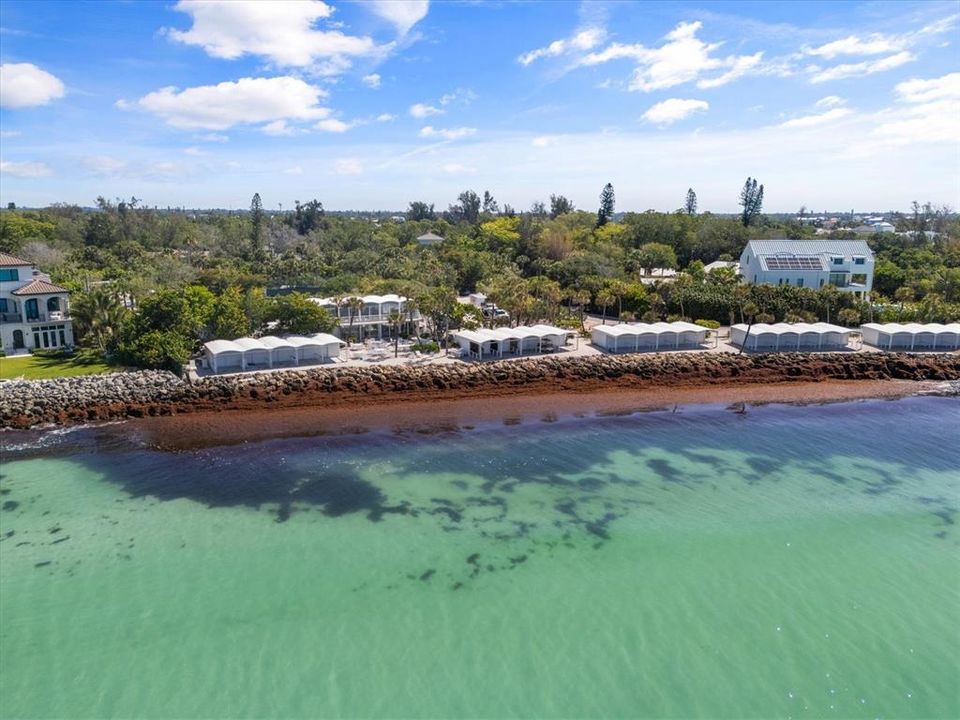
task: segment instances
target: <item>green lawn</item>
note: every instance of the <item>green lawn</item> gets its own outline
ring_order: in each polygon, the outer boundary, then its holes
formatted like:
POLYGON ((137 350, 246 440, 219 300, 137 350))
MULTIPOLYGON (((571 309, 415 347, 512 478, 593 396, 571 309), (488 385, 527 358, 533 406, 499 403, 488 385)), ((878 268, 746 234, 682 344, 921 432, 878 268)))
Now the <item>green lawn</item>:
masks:
POLYGON ((48 353, 0 358, 0 379, 8 379, 21 378, 29 380, 102 373, 123 369, 105 363, 101 358, 80 353, 70 355, 48 353))

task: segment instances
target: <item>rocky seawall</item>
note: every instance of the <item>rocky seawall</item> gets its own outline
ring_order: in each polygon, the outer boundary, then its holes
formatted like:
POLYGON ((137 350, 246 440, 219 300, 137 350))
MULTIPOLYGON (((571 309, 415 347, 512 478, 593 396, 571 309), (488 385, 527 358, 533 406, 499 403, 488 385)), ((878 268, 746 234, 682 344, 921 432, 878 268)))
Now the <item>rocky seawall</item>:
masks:
POLYGON ((89 422, 206 411, 380 403, 437 398, 494 397, 529 392, 578 392, 602 389, 682 387, 823 380, 960 380, 960 354, 906 354, 870 353, 736 355, 707 353, 536 358, 479 364, 467 363, 419 366, 329 367, 206 378, 190 383, 168 372, 152 371, 85 376, 39 381, 16 381, 0 383, 0 428, 26 428, 47 424, 68 425, 89 422))

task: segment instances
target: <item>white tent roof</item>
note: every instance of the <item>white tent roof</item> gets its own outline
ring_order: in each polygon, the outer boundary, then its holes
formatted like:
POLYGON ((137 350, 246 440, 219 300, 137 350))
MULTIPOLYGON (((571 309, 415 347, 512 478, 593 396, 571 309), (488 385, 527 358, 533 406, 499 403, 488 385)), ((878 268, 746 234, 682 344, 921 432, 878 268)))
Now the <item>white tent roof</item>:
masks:
POLYGON ((707 329, 701 326, 681 321, 676 322, 638 323, 625 323, 609 326, 595 326, 592 330, 613 337, 626 336, 624 335, 634 336, 646 334, 656 334, 686 332, 699 332, 706 333, 707 329))
POLYGON ((861 326, 863 328, 869 329, 888 334, 901 333, 907 333, 914 334, 923 332, 942 333, 960 333, 960 323, 952 323, 948 324, 932 323, 923 324, 913 323, 908 323, 904 324, 896 323, 879 324, 875 323, 868 323, 861 326))
POLYGON ((211 354, 218 354, 226 352, 243 352, 244 348, 229 340, 215 340, 205 343, 204 347, 207 352, 211 354))
MULTIPOLYGON (((822 322, 812 324, 806 323, 777 323, 773 324, 755 323, 750 328, 750 335, 769 334, 780 335, 790 333, 806 333, 813 332, 821 334, 830 333, 850 333, 850 329, 822 322)), ((732 329, 746 331, 748 327, 747 323, 732 325, 732 329)))
POLYGON ((347 343, 332 335, 324 333, 319 333, 309 337, 299 336, 292 336, 285 338, 280 338, 273 336, 267 336, 263 338, 256 338, 244 337, 233 341, 225 340, 215 340, 205 343, 204 348, 208 353, 214 355, 226 352, 238 352, 242 353, 251 350, 264 350, 268 351, 279 348, 319 347, 335 344, 343 346, 347 343))
POLYGON ((471 342, 483 343, 492 341, 519 340, 531 338, 541 339, 552 336, 569 336, 573 331, 543 324, 532 326, 521 326, 510 328, 505 327, 492 329, 481 328, 476 330, 458 330, 453 333, 455 337, 461 337, 471 342))

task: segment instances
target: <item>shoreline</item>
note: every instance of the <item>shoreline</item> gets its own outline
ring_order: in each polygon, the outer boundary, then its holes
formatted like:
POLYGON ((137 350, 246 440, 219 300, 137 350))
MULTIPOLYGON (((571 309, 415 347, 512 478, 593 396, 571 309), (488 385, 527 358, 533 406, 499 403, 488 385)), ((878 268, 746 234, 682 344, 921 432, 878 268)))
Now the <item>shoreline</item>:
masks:
POLYGON ((828 380, 769 383, 745 383, 673 387, 608 389, 515 393, 509 395, 453 396, 424 399, 374 398, 380 402, 275 408, 253 408, 198 412, 182 415, 131 419, 118 426, 116 432, 135 436, 146 445, 161 450, 187 450, 284 438, 353 435, 382 430, 397 435, 432 435, 474 429, 477 425, 495 423, 514 425, 532 422, 549 423, 578 418, 630 415, 696 405, 726 405, 742 411, 751 406, 774 404, 812 405, 871 399, 897 399, 933 390, 940 384, 933 381, 892 380, 828 380))
POLYGON ((417 403, 481 403, 474 409, 482 415, 481 405, 541 402, 579 404, 588 395, 628 396, 648 402, 672 404, 677 397, 716 392, 727 402, 774 400, 787 396, 800 400, 820 398, 820 384, 850 383, 852 396, 871 393, 871 383, 897 381, 960 381, 960 354, 803 354, 771 353, 759 355, 697 354, 607 355, 567 358, 549 357, 478 364, 447 364, 418 367, 395 366, 337 367, 212 377, 190 383, 168 372, 155 371, 4 383, 0 395, 0 427, 14 429, 78 425, 135 418, 156 419, 175 417, 180 421, 194 414, 274 413, 299 408, 311 412, 335 411, 348 418, 351 412, 367 407, 374 413, 413 413, 417 403), (801 394, 783 388, 801 385, 808 389, 801 394), (755 387, 777 388, 760 391, 755 387))

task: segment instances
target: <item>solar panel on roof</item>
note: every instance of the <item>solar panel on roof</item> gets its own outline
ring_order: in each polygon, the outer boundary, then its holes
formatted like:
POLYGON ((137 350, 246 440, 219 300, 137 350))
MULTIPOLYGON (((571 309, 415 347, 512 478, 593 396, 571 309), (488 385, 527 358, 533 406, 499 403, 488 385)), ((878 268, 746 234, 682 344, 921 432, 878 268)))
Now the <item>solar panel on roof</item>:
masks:
POLYGON ((822 270, 821 262, 819 257, 800 256, 769 256, 765 258, 768 270, 822 270))

